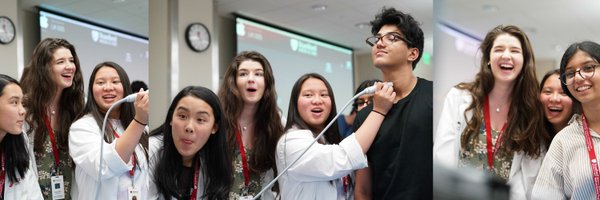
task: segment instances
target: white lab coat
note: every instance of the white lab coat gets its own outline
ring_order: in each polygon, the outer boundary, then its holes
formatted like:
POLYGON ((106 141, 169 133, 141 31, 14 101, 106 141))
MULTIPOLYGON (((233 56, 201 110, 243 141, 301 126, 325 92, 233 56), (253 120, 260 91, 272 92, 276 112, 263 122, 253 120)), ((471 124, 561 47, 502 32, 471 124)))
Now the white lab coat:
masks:
MULTIPOLYGON (((435 138, 433 153, 434 163, 456 168, 459 160, 460 137, 466 125, 466 121, 464 115, 466 108, 472 103, 472 98, 467 90, 463 90, 453 87, 447 94, 437 127, 435 138)), ((532 190, 545 153, 534 159, 526 155, 522 152, 514 152, 510 173, 507 184, 511 186, 510 195, 510 199, 515 200, 526 199, 530 199, 532 190)), ((470 120, 472 113, 468 111, 467 116, 470 120)))
MULTIPOLYGON (((287 171, 279 180, 281 199, 319 199, 328 200, 344 198, 338 190, 342 188, 340 179, 355 170, 367 167, 367 159, 353 133, 337 145, 315 143, 306 154, 287 171)), ((277 144, 276 153, 276 160, 277 168, 280 173, 299 156, 310 143, 314 140, 313 133, 309 130, 292 129, 281 137, 277 144)))
MULTIPOLYGON (((104 143, 103 148, 103 160, 99 161, 100 141, 100 134, 101 130, 96 123, 92 116, 88 114, 73 123, 70 129, 69 140, 69 144, 70 154, 76 164, 75 175, 75 179, 78 187, 73 198, 82 199, 95 199, 96 189, 98 185, 98 171, 99 163, 103 162, 101 179, 102 183, 99 193, 99 199, 127 199, 127 188, 131 186, 131 178, 129 173, 132 166, 131 158, 127 164, 122 160, 116 151, 115 146, 118 139, 110 143, 104 143)), ((148 166, 144 151, 139 144, 135 149, 138 159, 136 159, 141 169, 136 168, 134 180, 135 186, 138 190, 140 195, 137 199, 147 199, 148 189, 148 166)), ((119 120, 109 120, 111 124, 115 127, 117 134, 122 134, 124 129, 119 120)))
POLYGON ((29 169, 26 171, 25 176, 19 183, 15 183, 11 184, 8 177, 5 178, 4 183, 4 199, 8 200, 12 199, 35 200, 43 199, 40 187, 38 182, 37 169, 34 158, 32 149, 29 144, 28 137, 24 135, 20 135, 25 138, 26 143, 30 159, 29 164, 29 169))

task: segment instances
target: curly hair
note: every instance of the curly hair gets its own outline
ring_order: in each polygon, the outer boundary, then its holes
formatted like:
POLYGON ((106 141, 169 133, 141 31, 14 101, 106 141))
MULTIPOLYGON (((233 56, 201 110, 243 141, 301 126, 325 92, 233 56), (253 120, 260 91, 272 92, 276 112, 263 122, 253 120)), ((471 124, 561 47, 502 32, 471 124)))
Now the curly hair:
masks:
POLYGON ((381 28, 386 25, 394 25, 401 31, 405 38, 409 41, 407 44, 409 48, 417 48, 419 51, 419 55, 416 59, 412 64, 413 70, 422 57, 424 46, 424 35, 419 23, 409 14, 404 13, 393 8, 389 8, 383 7, 380 13, 376 15, 375 19, 372 21, 370 23, 372 27, 371 31, 373 35, 376 35, 381 28))

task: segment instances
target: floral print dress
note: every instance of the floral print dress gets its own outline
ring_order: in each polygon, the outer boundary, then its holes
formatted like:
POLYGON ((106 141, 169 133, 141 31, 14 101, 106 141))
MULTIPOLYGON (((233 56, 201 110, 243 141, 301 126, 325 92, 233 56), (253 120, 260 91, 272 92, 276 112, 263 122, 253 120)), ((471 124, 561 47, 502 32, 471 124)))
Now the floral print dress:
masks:
MULTIPOLYGON (((38 180, 44 199, 52 199, 51 180, 51 176, 55 175, 54 169, 55 165, 54 155, 52 149, 52 145, 48 134, 45 140, 43 152, 35 152, 35 158, 37 166, 38 174, 38 180)), ((65 199, 71 199, 71 185, 73 173, 73 163, 68 151, 63 150, 59 150, 60 163, 58 167, 60 175, 64 176, 63 177, 65 193, 65 199)))
MULTIPOLYGON (((261 180, 262 177, 257 173, 250 170, 249 173, 250 177, 248 187, 245 186, 245 180, 243 168, 242 157, 239 148, 236 148, 234 157, 233 158, 233 175, 234 179, 233 184, 231 190, 229 199, 240 199, 240 197, 247 196, 251 195, 252 196, 256 195, 262 189, 261 180)), ((247 154, 246 159, 248 160, 251 158, 248 156, 252 155, 252 150, 244 147, 246 154, 247 154)))
MULTIPOLYGON (((479 132, 475 146, 470 142, 466 146, 466 148, 460 148, 459 165, 461 167, 469 167, 484 171, 490 173, 488 161, 488 157, 487 150, 485 122, 482 122, 482 126, 479 132)), ((504 181, 506 183, 509 177, 513 158, 513 154, 507 154, 500 151, 494 154, 493 167, 491 174, 492 176, 497 177, 504 181)), ((500 131, 494 130, 492 128, 492 144, 496 144, 498 136, 500 135, 500 131)), ((472 141, 472 138, 471 138, 467 141, 472 141)))

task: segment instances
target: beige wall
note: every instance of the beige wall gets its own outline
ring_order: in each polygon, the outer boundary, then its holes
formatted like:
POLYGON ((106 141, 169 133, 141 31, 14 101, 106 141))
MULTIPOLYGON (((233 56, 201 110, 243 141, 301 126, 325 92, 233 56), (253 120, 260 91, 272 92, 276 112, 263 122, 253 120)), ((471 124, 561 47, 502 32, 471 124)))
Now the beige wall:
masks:
POLYGON ((8 75, 14 78, 18 78, 18 67, 22 59, 18 59, 20 53, 19 52, 22 48, 22 32, 20 28, 20 23, 18 15, 18 0, 2 0, 2 6, 0 6, 0 16, 5 16, 11 19, 15 25, 15 30, 16 34, 15 38, 12 42, 8 44, 0 45, 0 73, 8 75))
POLYGON ((215 90, 218 82, 218 62, 214 62, 214 58, 218 55, 215 49, 218 49, 215 41, 216 35, 214 27, 213 10, 214 10, 212 1, 203 1, 187 0, 173 1, 151 0, 149 6, 150 17, 149 21, 150 27, 149 33, 150 71, 150 76, 149 87, 152 88, 150 92, 151 101, 150 106, 150 127, 153 128, 159 126, 164 121, 166 113, 173 97, 183 88, 190 85, 197 85, 206 87, 215 90), (210 47, 206 51, 200 52, 194 52, 187 45, 185 41, 185 31, 188 25, 195 22, 199 22, 204 24, 209 30, 212 42, 210 47))

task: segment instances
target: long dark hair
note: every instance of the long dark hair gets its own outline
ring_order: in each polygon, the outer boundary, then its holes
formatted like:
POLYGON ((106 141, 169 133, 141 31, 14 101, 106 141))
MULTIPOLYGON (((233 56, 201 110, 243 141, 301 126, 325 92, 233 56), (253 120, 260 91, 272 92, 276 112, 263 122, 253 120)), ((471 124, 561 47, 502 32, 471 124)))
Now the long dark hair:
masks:
MULTIPOLYGON (((0 143, 0 155, 4 153, 6 175, 11 183, 18 183, 19 179, 23 179, 27 170, 29 169, 29 156, 28 152, 27 145, 24 134, 15 135, 8 133, 0 143)), ((0 73, 0 96, 4 95, 4 89, 7 85, 11 84, 20 85, 17 81, 11 77, 0 73)))
MULTIPOLYGON (((550 76, 555 75, 556 75, 560 77, 560 70, 558 69, 554 69, 549 71, 545 74, 541 80, 540 85, 540 95, 542 94, 543 86, 550 76)), ((545 117, 544 120, 544 126, 550 135, 552 139, 560 130, 554 130, 554 127, 547 117, 545 117)), ((569 97, 572 101, 572 112, 575 113, 580 113, 580 106, 579 102, 574 100, 574 98, 573 98, 569 96, 569 97)), ((564 90, 563 93, 564 91, 566 95, 566 93, 564 90)), ((561 85, 562 87, 562 82, 561 85)))
POLYGON ((84 84, 79 60, 74 46, 64 39, 52 38, 45 38, 35 48, 31 60, 25 68, 21 79, 21 83, 24 95, 24 104, 28 111, 24 120, 32 127, 27 131, 27 134, 34 133, 34 152, 45 152, 44 145, 49 134, 46 128, 43 116, 46 112, 57 89, 55 82, 51 76, 52 72, 53 53, 60 48, 64 48, 69 49, 73 57, 76 70, 74 74, 72 85, 62 91, 59 101, 58 115, 59 119, 58 125, 55 129, 57 144, 59 150, 68 152, 68 135, 71 124, 79 117, 84 106, 84 84))
POLYGON ((175 147, 172 135, 172 129, 171 124, 175 109, 182 98, 189 96, 196 98, 201 99, 212 107, 215 119, 215 123, 219 126, 215 135, 211 135, 206 143, 194 156, 194 160, 198 160, 203 172, 206 184, 204 190, 205 192, 203 198, 210 199, 227 199, 233 182, 232 175, 232 168, 230 155, 227 151, 226 138, 228 131, 226 124, 226 117, 222 112, 218 97, 210 90, 204 87, 196 86, 188 86, 179 92, 175 97, 170 106, 165 120, 163 124, 151 132, 152 136, 163 135, 163 144, 162 148, 158 153, 157 163, 154 174, 154 178, 159 192, 163 195, 165 199, 171 199, 171 197, 181 198, 181 194, 178 194, 178 183, 182 183, 178 179, 187 177, 181 177, 181 173, 183 169, 182 158, 175 147))
MULTIPOLYGON (((361 92, 368 87, 373 85, 378 82, 382 82, 381 80, 377 79, 369 79, 371 80, 366 80, 362 82, 361 83, 356 89, 354 95, 355 95, 361 92)), ((357 104, 358 98, 353 101, 351 113, 359 112, 358 111, 358 107, 359 105, 357 104)))
MULTIPOLYGON (((531 157, 537 157, 544 151, 543 147, 547 147, 550 143, 550 136, 546 131, 543 124, 544 117, 542 105, 538 98, 539 88, 535 72, 535 60, 533 51, 528 38, 522 30, 515 26, 509 25, 507 26, 499 25, 488 32, 480 46, 482 54, 480 66, 480 71, 476 76, 475 81, 468 83, 459 83, 456 88, 468 90, 471 94, 473 101, 467 108, 466 111, 472 111, 473 116, 468 122, 461 138, 461 147, 465 149, 469 142, 474 144, 477 140, 482 123, 484 118, 483 114, 485 98, 493 88, 495 83, 494 77, 491 69, 488 65, 492 48, 495 40, 500 35, 507 34, 518 39, 522 47, 523 61, 523 67, 514 84, 511 97, 511 103, 508 115, 508 122, 504 133, 507 137, 502 137, 500 151, 507 153, 518 151, 523 151, 531 157)), ((464 118, 468 119, 466 113, 465 111, 464 118)))
MULTIPOLYGON (((285 131, 287 131, 295 126, 301 129, 307 129, 312 131, 315 137, 320 132, 306 124, 306 122, 301 117, 298 110, 298 98, 299 98, 303 83, 310 78, 320 79, 325 85, 328 91, 328 94, 331 101, 331 111, 325 122, 326 123, 332 121, 337 114, 335 100, 333 92, 331 87, 327 80, 322 76, 316 73, 309 73, 303 75, 297 80, 292 89, 291 94, 288 111, 287 123, 285 127, 285 131)), ((332 125, 327 131, 324 135, 325 139, 331 144, 338 144, 342 140, 338 131, 338 124, 336 120, 332 125)))
POLYGON ((230 130, 227 134, 227 138, 229 146, 229 150, 232 155, 236 148, 238 148, 236 138, 235 131, 238 127, 237 121, 241 114, 244 105, 241 93, 237 88, 236 79, 240 64, 245 61, 254 61, 262 64, 264 75, 265 89, 262 97, 257 104, 258 107, 253 119, 261 119, 255 121, 254 131, 255 135, 253 143, 254 149, 248 160, 250 169, 258 173, 262 173, 270 169, 276 170, 275 159, 275 149, 277 141, 283 133, 283 126, 279 122, 281 118, 276 100, 277 96, 275 88, 275 81, 270 63, 263 55, 255 51, 245 51, 238 54, 233 60, 231 64, 225 73, 221 87, 218 93, 224 110, 224 114, 230 120, 226 122, 230 130))
MULTIPOLYGON (((101 127, 106 113, 103 113, 106 111, 101 111, 99 106, 95 100, 94 93, 93 95, 94 81, 97 73, 102 67, 107 67, 115 69, 118 75, 122 85, 123 89, 123 98, 130 94, 132 94, 132 90, 128 76, 125 70, 118 64, 113 62, 107 61, 108 62, 103 62, 96 65, 92 72, 90 77, 88 86, 89 90, 88 92, 86 105, 83 113, 92 115, 98 126, 101 127)), ((132 121, 135 115, 135 109, 131 103, 124 103, 119 106, 120 113, 119 119, 122 125, 126 128, 132 121)), ((138 144, 142 146, 146 159, 148 158, 147 152, 148 148, 148 135, 145 133, 143 133, 140 139, 138 144)), ((104 134, 104 139, 108 144, 114 141, 115 137, 111 129, 107 127, 104 134)), ((138 159, 138 155, 136 155, 136 160, 138 159)), ((110 124, 106 125, 110 127, 110 124)), ((138 164, 136 161, 136 165, 138 164)))

